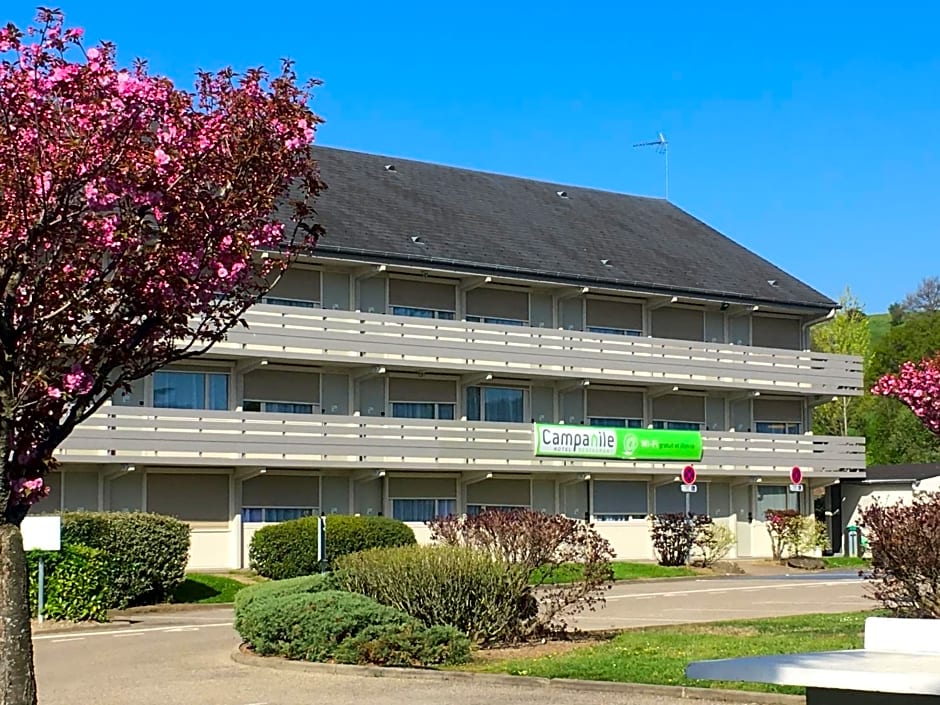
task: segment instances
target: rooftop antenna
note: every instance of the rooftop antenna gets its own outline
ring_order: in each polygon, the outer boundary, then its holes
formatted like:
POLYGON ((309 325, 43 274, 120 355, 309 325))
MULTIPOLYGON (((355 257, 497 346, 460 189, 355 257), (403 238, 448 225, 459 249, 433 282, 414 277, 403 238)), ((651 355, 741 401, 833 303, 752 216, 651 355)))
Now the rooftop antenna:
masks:
POLYGON ((657 152, 664 155, 665 169, 665 197, 668 202, 669 173, 668 166, 668 142, 662 132, 658 132, 658 140, 653 141, 637 143, 633 145, 634 148, 641 147, 656 147, 657 152))

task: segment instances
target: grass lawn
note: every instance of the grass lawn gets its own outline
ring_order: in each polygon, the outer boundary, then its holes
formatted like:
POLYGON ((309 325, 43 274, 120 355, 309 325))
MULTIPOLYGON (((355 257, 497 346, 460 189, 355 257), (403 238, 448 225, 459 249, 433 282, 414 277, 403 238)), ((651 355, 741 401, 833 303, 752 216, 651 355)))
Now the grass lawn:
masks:
MULTIPOLYGON (((650 563, 612 562, 612 566, 615 580, 630 580, 648 578, 692 577, 701 574, 693 569, 683 567, 665 567, 650 563)), ((582 571, 581 566, 574 564, 570 564, 556 570, 543 583, 548 584, 554 584, 572 582, 580 578, 582 571)), ((533 578, 533 582, 537 582, 538 574, 533 578)))
POLYGON ((851 556, 835 556, 823 558, 827 568, 868 568, 872 565, 870 559, 851 556))
POLYGON ((684 669, 691 661, 786 653, 862 648, 864 620, 874 612, 860 612, 650 628, 625 631, 608 641, 535 658, 494 659, 495 654, 479 652, 472 663, 459 668, 481 672, 495 672, 551 678, 566 678, 653 684, 710 687, 802 694, 803 688, 756 683, 695 681, 684 677, 684 669))
POLYGON ((206 604, 233 602, 235 593, 246 586, 245 582, 222 576, 192 573, 187 575, 184 581, 173 594, 170 602, 177 603, 206 604))

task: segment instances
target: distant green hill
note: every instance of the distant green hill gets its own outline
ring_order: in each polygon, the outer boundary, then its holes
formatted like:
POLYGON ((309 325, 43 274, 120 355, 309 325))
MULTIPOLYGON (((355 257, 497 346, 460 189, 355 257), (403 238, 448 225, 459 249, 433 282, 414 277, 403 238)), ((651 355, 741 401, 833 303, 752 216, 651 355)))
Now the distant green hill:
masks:
POLYGON ((869 314, 868 316, 871 341, 871 345, 874 346, 880 338, 886 334, 890 328, 890 314, 886 313, 880 313, 878 314, 869 314))

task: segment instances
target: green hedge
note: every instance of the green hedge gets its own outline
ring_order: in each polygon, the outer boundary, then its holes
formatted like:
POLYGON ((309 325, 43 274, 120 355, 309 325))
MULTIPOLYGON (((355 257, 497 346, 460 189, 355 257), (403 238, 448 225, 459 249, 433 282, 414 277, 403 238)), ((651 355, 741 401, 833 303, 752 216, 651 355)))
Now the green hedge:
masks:
POLYGON ((289 596, 300 594, 311 594, 334 589, 335 582, 330 574, 305 576, 295 578, 257 583, 243 588, 236 593, 234 601, 235 615, 235 629, 240 633, 254 633, 257 628, 251 621, 259 612, 255 607, 256 602, 282 599, 289 596))
MULTIPOLYGON (((306 517, 264 527, 256 532, 252 539, 249 550, 250 566, 261 575, 278 580, 319 573, 320 567, 317 562, 317 517, 306 517)), ((401 521, 383 517, 362 517, 338 515, 329 515, 326 521, 326 558, 330 565, 340 556, 372 548, 401 546, 417 543, 413 531, 401 521)))
POLYGON ((347 590, 364 594, 383 604, 400 610, 414 617, 426 626, 449 625, 468 635, 475 643, 486 644, 511 641, 523 635, 538 611, 528 580, 529 571, 526 567, 510 564, 485 552, 465 547, 434 545, 371 550, 345 556, 337 560, 335 578, 338 585, 347 590))
POLYGON ((189 525, 174 518, 155 514, 116 512, 111 513, 75 512, 62 514, 62 544, 68 546, 82 545, 101 550, 109 560, 109 578, 108 607, 117 608, 146 604, 155 604, 167 601, 184 579, 190 543, 189 525))
POLYGON ((332 590, 317 592, 295 592, 269 593, 267 598, 241 599, 236 601, 236 628, 245 641, 260 655, 275 655, 298 660, 395 666, 424 666, 462 663, 469 657, 469 640, 454 628, 442 627, 426 628, 403 612, 381 605, 362 595, 332 590))
POLYGON ((43 617, 53 620, 88 621, 107 621, 107 612, 109 601, 111 564, 105 552, 88 546, 73 545, 56 552, 32 551, 28 553, 28 565, 30 573, 30 598, 31 614, 37 617, 38 599, 38 564, 41 555, 44 565, 44 602, 43 617))

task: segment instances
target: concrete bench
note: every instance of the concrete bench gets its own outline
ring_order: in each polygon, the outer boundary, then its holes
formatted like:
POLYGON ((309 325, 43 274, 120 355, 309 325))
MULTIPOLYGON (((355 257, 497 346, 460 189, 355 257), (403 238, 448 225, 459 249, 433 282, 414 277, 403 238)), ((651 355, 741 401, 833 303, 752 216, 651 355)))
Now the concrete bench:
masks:
POLYGON ((865 622, 864 649, 854 650, 793 654, 693 662, 686 669, 687 677, 695 679, 756 682, 807 687, 806 705, 913 705, 940 704, 940 620, 869 618, 865 622))

